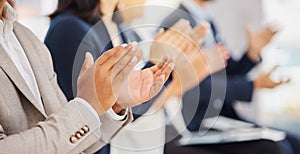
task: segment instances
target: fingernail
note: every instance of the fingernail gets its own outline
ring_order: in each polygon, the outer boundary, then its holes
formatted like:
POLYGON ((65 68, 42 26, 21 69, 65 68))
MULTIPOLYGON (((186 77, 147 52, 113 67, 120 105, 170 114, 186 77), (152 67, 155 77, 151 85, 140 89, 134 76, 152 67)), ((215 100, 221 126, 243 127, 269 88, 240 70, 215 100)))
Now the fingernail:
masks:
POLYGON ((135 45, 139 44, 135 41, 134 41, 129 44, 133 45, 135 45))
POLYGON ((135 45, 136 46, 132 46, 131 51, 136 51, 137 50, 137 46, 135 45))
POLYGON ((127 44, 123 44, 120 46, 125 47, 127 46, 127 44))
POLYGON ((138 59, 135 55, 131 60, 130 64, 136 64, 138 59))
POLYGON ((89 60, 91 56, 91 53, 87 52, 86 51, 85 58, 87 60, 89 60))
POLYGON ((129 44, 132 46, 131 51, 136 51, 138 46, 136 45, 138 45, 137 42, 133 42, 129 44))

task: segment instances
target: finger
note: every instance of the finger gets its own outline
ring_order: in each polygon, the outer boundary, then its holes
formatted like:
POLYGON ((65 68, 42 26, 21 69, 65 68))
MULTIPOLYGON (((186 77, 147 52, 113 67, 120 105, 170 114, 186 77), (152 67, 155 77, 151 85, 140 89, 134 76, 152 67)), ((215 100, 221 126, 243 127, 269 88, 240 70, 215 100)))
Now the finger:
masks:
POLYGON ((287 84, 291 82, 291 79, 289 77, 288 79, 284 81, 285 83, 286 84, 287 84))
POLYGON ((223 60, 227 61, 230 57, 230 54, 228 50, 222 45, 218 45, 219 49, 219 50, 221 53, 223 60))
POLYGON ((206 23, 203 23, 200 25, 194 28, 191 32, 191 39, 198 45, 202 44, 205 39, 206 36, 210 27, 210 24, 209 24, 205 22, 206 23))
POLYGON ((115 91, 118 92, 121 87, 128 78, 133 69, 137 63, 139 59, 135 56, 130 60, 130 62, 124 66, 125 67, 121 69, 119 73, 114 76, 113 76, 112 80, 113 82, 113 86, 115 91))
POLYGON ((187 34, 187 31, 188 33, 191 29, 190 22, 188 20, 184 19, 181 19, 170 28, 172 29, 179 32, 183 32, 187 34))
POLYGON ((189 41, 188 38, 184 38, 183 37, 182 42, 179 47, 180 50, 181 48, 181 52, 186 53, 184 52, 189 52, 184 50, 187 50, 185 49, 191 48, 191 45, 194 45, 192 41, 191 43, 190 39, 189 41))
POLYGON ((138 48, 137 47, 136 51, 131 51, 127 56, 120 60, 119 64, 123 64, 121 65, 117 65, 119 66, 113 69, 113 73, 114 75, 112 76, 117 85, 118 86, 119 86, 126 80, 133 69, 138 62, 142 57, 135 54, 142 51, 138 48), (137 53, 134 53, 135 52, 137 53))
POLYGON ((165 32, 164 28, 160 28, 158 33, 155 35, 154 40, 161 38, 165 33, 165 32))
POLYGON ((166 81, 168 79, 171 73, 174 68, 175 64, 174 65, 173 60, 172 58, 168 58, 164 63, 162 67, 156 72, 155 73, 155 77, 157 77, 163 75, 164 75, 166 81))
POLYGON ((280 81, 280 82, 275 83, 273 87, 274 88, 280 86, 284 84, 284 81, 280 81))
POLYGON ((171 34, 175 32, 170 29, 166 30, 168 31, 164 31, 163 35, 162 33, 161 35, 158 39, 162 41, 167 40, 173 35, 171 34))
POLYGON ((172 29, 170 29, 165 33, 164 34, 161 38, 160 40, 163 42, 169 43, 167 44, 170 45, 170 44, 173 45, 178 43, 174 43, 178 41, 178 38, 179 40, 181 36, 179 35, 182 35, 180 32, 172 29))
POLYGON ((248 25, 246 26, 246 30, 248 37, 252 38, 251 37, 253 36, 253 32, 252 28, 248 25))
MULTIPOLYGON (((190 43, 188 43, 185 48, 184 47, 183 54, 185 54, 187 56, 194 52, 197 52, 197 48, 194 44, 190 43)), ((181 56, 181 55, 182 54, 178 55, 181 56)))
POLYGON ((142 57, 142 52, 140 48, 138 46, 136 42, 134 42, 133 44, 132 42, 132 47, 128 53, 128 54, 123 57, 123 58, 118 61, 116 65, 112 68, 112 77, 114 77, 120 73, 126 66, 127 65, 132 61, 134 63, 136 59, 138 63, 142 57), (135 57, 137 58, 134 58, 135 57))
POLYGON ((109 69, 126 54, 130 51, 128 50, 132 47, 129 45, 128 45, 125 47, 124 47, 120 45, 120 46, 114 48, 109 50, 106 52, 101 56, 97 59, 97 65, 101 65, 106 64, 106 67, 109 69))
POLYGON ((172 62, 168 64, 162 71, 163 75, 164 73, 165 78, 164 82, 168 79, 174 68, 175 64, 172 62))
POLYGON ((93 65, 94 61, 93 57, 90 52, 87 52, 85 55, 85 59, 81 69, 80 74, 84 73, 89 67, 93 65))
POLYGON ((271 34, 269 35, 273 36, 278 33, 279 30, 277 29, 275 29, 275 26, 273 29, 272 25, 267 26, 264 30, 264 32, 267 34, 271 34))
POLYGON ((153 66, 149 68, 153 73, 155 75, 159 69, 163 67, 164 63, 167 61, 168 57, 169 56, 165 56, 162 61, 154 66, 153 66))

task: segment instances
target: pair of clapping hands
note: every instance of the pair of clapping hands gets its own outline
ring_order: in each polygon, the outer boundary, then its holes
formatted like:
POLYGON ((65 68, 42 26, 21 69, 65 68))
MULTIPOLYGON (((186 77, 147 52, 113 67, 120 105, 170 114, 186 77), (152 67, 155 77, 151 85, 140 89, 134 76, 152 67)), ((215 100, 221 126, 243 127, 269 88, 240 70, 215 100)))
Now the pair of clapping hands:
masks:
POLYGON ((95 61, 90 53, 87 54, 78 79, 78 93, 77 97, 84 98, 97 112, 100 116, 110 108, 114 109, 116 113, 127 107, 132 107, 147 101, 156 95, 161 89, 164 83, 172 71, 173 67, 173 59, 166 57, 160 63, 150 68, 142 70, 132 70, 142 57, 142 52, 135 42, 124 46, 126 45, 119 46, 110 50, 105 53, 95 61))
MULTIPOLYGON (((171 84, 172 88, 169 89, 181 89, 181 91, 174 95, 180 96, 190 89, 199 84, 202 80, 208 76, 225 68, 227 64, 227 60, 230 58, 228 50, 221 44, 216 44, 215 48, 209 49, 201 46, 205 39, 209 30, 210 26, 208 23, 203 23, 193 29, 187 20, 181 19, 167 31, 162 30, 156 35, 155 40, 152 46, 150 56, 150 62, 156 63, 160 61, 163 55, 167 54, 174 57, 175 67, 173 75, 173 80, 171 84)), ((247 27, 247 31, 249 44, 249 48, 247 54, 248 57, 255 62, 259 60, 264 47, 268 45, 279 29, 277 25, 268 25, 258 32, 254 32, 250 27, 247 27)), ((275 70, 274 68, 271 72, 260 74, 254 81, 254 87, 259 89, 264 88, 273 88, 289 82, 289 80, 285 81, 275 82, 269 77, 275 70)), ((175 92, 177 90, 171 90, 175 92)))
POLYGON ((201 46, 205 39, 209 31, 210 26, 208 23, 204 23, 194 28, 192 28, 187 20, 181 19, 173 26, 169 30, 165 31, 162 28, 159 33, 156 35, 155 40, 152 45, 150 56, 150 61, 155 64, 159 62, 165 54, 171 55, 174 59, 175 66, 173 75, 173 79, 170 86, 172 86, 174 90, 172 90, 176 95, 180 96, 198 84, 209 75, 219 71, 225 68, 229 57, 229 53, 224 46, 220 45, 216 45, 214 49, 209 49, 201 46))

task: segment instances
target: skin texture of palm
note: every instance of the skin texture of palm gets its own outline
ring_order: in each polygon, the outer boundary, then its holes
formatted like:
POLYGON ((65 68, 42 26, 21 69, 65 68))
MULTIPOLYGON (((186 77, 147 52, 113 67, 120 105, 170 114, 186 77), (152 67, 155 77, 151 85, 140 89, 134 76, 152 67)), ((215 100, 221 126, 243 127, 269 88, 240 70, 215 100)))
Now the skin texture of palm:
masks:
POLYGON ((119 93, 118 102, 122 107, 126 107, 130 104, 140 104, 141 102, 145 102, 149 100, 159 93, 163 86, 166 80, 169 76, 172 71, 174 65, 171 58, 164 58, 164 60, 160 63, 150 68, 149 68, 142 70, 136 70, 131 72, 129 77, 126 83, 125 82, 121 89, 119 93))

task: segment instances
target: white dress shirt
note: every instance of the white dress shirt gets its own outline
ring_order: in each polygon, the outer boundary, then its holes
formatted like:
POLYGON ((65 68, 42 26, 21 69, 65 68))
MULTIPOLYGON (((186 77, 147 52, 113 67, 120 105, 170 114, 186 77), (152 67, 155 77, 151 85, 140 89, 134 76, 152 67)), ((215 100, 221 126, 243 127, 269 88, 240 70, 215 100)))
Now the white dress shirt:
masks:
MULTIPOLYGON (((3 11, 3 16, 1 20, 0 21, 0 43, 3 47, 6 50, 2 52, 6 52, 9 56, 26 83, 30 90, 34 96, 38 103, 45 112, 44 107, 36 80, 35 76, 32 69, 27 57, 21 45, 18 40, 13 31, 13 23, 17 18, 17 14, 11 6, 6 2, 3 11)), ((94 114, 96 118, 100 120, 97 113, 89 103, 84 100, 80 98, 75 98, 76 102, 80 103, 87 107, 94 114)), ((112 109, 109 109, 108 114, 115 120, 124 120, 127 114, 125 114, 121 116, 117 115, 112 109)))
POLYGON ((10 6, 6 4, 6 6, 3 11, 3 18, 0 22, 0 42, 3 47, 15 65, 21 75, 32 93, 37 101, 39 105, 43 107, 43 105, 37 83, 32 69, 24 51, 18 40, 13 32, 13 23, 15 20, 17 16, 13 9, 10 9, 10 6))

